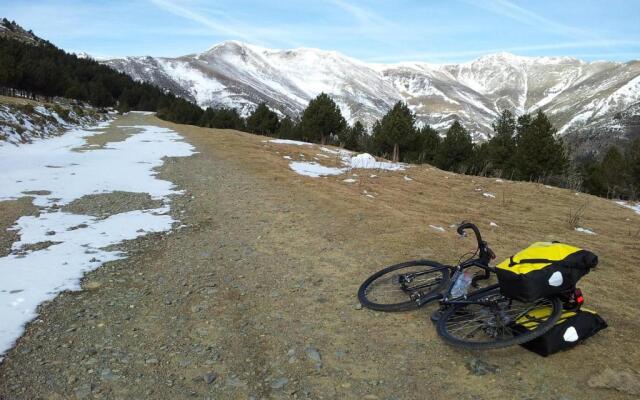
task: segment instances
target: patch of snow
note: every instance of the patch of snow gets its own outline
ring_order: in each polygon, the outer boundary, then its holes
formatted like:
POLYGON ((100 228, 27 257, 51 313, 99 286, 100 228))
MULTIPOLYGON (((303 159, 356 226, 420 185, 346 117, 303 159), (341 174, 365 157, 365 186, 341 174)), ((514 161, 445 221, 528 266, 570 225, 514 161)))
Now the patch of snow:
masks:
POLYGON ((488 192, 484 192, 483 195, 485 197, 490 198, 494 198, 497 197, 493 194, 488 192))
POLYGON ((272 139, 267 142, 278 144, 298 145, 306 145, 310 146, 314 144, 311 143, 300 141, 285 139, 272 139))
POLYGON ((285 156, 283 156, 283 158, 288 160, 292 160, 292 157, 291 157, 287 155, 285 156))
POLYGON ((615 201, 615 203, 632 210, 639 214, 640 214, 640 203, 632 204, 627 203, 629 202, 621 201, 615 201))
POLYGON ((322 176, 335 175, 339 175, 345 172, 344 168, 329 167, 323 166, 315 162, 292 162, 288 165, 293 171, 301 175, 312 177, 314 178, 322 176))
POLYGON ((97 130, 75 130, 61 136, 15 147, 0 147, 0 201, 24 197, 27 191, 46 191, 51 193, 32 195, 34 204, 40 207, 38 216, 24 216, 18 219, 13 228, 20 235, 20 240, 12 245, 12 253, 0 259, 0 354, 7 350, 22 333, 24 325, 36 316, 37 305, 53 298, 63 290, 80 290, 80 280, 85 272, 93 270, 106 262, 124 258, 124 253, 103 248, 153 232, 169 231, 174 221, 169 214, 168 195, 179 193, 171 182, 158 179, 153 168, 163 165, 163 157, 184 157, 193 154, 194 147, 180 140, 181 136, 169 129, 155 126, 139 126, 135 133, 121 142, 106 143, 106 148, 77 150, 86 144, 86 138, 102 132, 97 130), (114 191, 143 192, 166 204, 160 208, 125 212, 102 219, 87 215, 76 215, 50 207, 53 203, 64 205, 89 194, 109 193, 114 191), (16 254, 24 245, 41 243, 46 241, 55 242, 47 248, 16 254))
POLYGON ((582 233, 593 235, 597 234, 591 230, 587 228, 580 227, 576 227, 578 228, 575 228, 575 231, 582 233))
POLYGON ((322 151, 333 154, 339 154, 340 152, 336 150, 330 149, 325 147, 321 147, 321 151, 322 151))
POLYGON ((349 163, 351 168, 368 169, 379 169, 395 171, 401 170, 405 170, 405 165, 401 163, 385 162, 378 161, 371 155, 367 153, 362 153, 357 155, 350 158, 349 163))
POLYGON ((444 228, 440 226, 430 225, 428 226, 435 230, 441 232, 445 232, 445 228, 444 228))
POLYGON ((407 176, 404 176, 404 180, 407 181, 413 181, 413 179, 407 176))
POLYGON ((357 180, 352 178, 346 178, 348 179, 344 179, 343 182, 348 183, 353 183, 357 182, 357 180))
POLYGON ((488 224, 492 227, 499 227, 499 225, 498 225, 494 222, 490 222, 490 224, 488 224))
POLYGON ((501 179, 496 179, 495 182, 501 183, 505 182, 501 179))

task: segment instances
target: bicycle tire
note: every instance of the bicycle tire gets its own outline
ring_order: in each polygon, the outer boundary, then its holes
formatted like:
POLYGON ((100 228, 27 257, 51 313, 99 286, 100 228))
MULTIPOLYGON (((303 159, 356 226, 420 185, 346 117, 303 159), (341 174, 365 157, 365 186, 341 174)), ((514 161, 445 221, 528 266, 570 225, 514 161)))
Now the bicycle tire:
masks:
MULTIPOLYGON (((538 323, 534 329, 523 332, 508 328, 516 333, 513 337, 506 339, 491 341, 481 342, 470 340, 464 340, 459 337, 452 334, 452 330, 461 330, 461 323, 462 319, 452 320, 452 318, 471 314, 473 318, 468 320, 469 324, 481 322, 466 309, 475 306, 485 310, 484 314, 487 314, 489 306, 464 304, 454 305, 444 310, 436 326, 438 335, 446 342, 455 347, 463 348, 473 350, 478 350, 497 349, 525 343, 542 335, 551 329, 559 319, 562 313, 562 302, 555 296, 538 300, 533 303, 522 303, 515 300, 506 298, 499 291, 499 287, 488 292, 469 296, 467 300, 476 300, 491 296, 502 296, 502 301, 509 302, 514 302, 525 305, 521 308, 528 309, 524 314, 528 314, 533 309, 539 307, 551 307, 550 313, 546 320, 538 323)), ((483 327, 480 329, 486 333, 487 327, 483 327)), ((482 311, 478 312, 482 315, 482 311)), ((493 315, 495 319, 495 312, 493 315)))
POLYGON ((440 297, 440 293, 446 288, 450 278, 450 270, 448 267, 436 262, 428 260, 414 260, 387 267, 373 274, 363 282, 358 291, 358 298, 363 307, 378 311, 391 312, 413 310, 440 297), (420 294, 422 301, 420 304, 403 291, 398 284, 397 290, 398 298, 401 299, 404 293, 405 299, 401 301, 390 303, 380 303, 368 297, 368 290, 378 282, 386 275, 403 269, 407 270, 411 268, 420 270, 420 267, 427 267, 421 272, 433 273, 437 280, 432 287, 429 288, 428 292, 420 294))

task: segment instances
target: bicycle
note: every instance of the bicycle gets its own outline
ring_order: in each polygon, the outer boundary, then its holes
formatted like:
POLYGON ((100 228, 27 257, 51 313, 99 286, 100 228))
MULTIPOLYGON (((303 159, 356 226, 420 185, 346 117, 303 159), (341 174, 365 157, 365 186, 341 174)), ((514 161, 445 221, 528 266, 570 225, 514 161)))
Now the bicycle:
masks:
POLYGON ((466 222, 457 227, 458 234, 465 236, 467 230, 472 230, 477 240, 477 249, 467 260, 462 261, 463 256, 456 266, 446 265, 430 260, 416 260, 390 266, 375 273, 363 282, 358 291, 358 299, 363 306, 376 311, 404 311, 418 308, 438 300, 439 308, 434 319, 438 333, 448 344, 469 349, 496 349, 524 343, 542 335, 552 328, 560 318, 563 309, 580 307, 576 301, 581 291, 574 288, 560 296, 546 297, 527 304, 501 295, 499 284, 491 284, 480 289, 479 282, 489 280, 496 271, 489 263, 496 255, 483 240, 477 225, 466 222), (473 276, 469 285, 474 291, 457 296, 452 295, 455 285, 468 270, 475 267, 483 270, 482 274, 473 276), (527 329, 520 329, 525 324, 527 329))

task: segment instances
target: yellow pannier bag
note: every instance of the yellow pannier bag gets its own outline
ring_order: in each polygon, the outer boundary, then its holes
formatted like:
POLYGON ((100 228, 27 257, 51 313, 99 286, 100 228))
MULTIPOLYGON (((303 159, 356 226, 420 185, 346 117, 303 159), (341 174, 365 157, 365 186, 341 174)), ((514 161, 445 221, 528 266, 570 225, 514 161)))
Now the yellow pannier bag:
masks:
MULTIPOLYGON (((560 351, 568 349, 574 346, 597 333, 601 330, 607 328, 607 323, 596 312, 583 308, 576 310, 564 310, 560 318, 552 328, 541 336, 520 345, 529 350, 545 357, 560 351)), ((541 307, 530 311, 516 319, 513 329, 517 332, 525 332, 536 328, 537 324, 547 319, 551 312, 551 308, 547 307, 541 307)))
POLYGON ((525 302, 530 302, 545 297, 558 294, 575 286, 581 277, 587 273, 598 264, 598 257, 592 252, 562 243, 556 242, 536 242, 496 266, 497 275, 501 290, 504 295, 525 302))

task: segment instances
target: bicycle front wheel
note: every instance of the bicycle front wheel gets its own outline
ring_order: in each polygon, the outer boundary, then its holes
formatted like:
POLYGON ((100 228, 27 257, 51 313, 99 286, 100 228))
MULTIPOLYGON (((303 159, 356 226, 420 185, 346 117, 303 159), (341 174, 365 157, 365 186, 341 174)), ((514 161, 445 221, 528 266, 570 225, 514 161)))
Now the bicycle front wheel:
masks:
POLYGON ((524 343, 542 335, 552 328, 558 320, 562 312, 562 303, 557 297, 545 298, 529 303, 522 302, 503 296, 497 288, 486 292, 469 296, 468 301, 477 301, 483 303, 470 303, 453 305, 444 311, 437 324, 437 332, 446 342, 454 346, 473 350, 496 349, 524 343))
POLYGON ((450 274, 450 268, 439 263, 427 260, 416 260, 390 266, 377 272, 365 280, 358 290, 358 299, 363 306, 378 311, 403 311, 415 309, 422 305, 439 298, 440 294, 448 285, 450 274))

